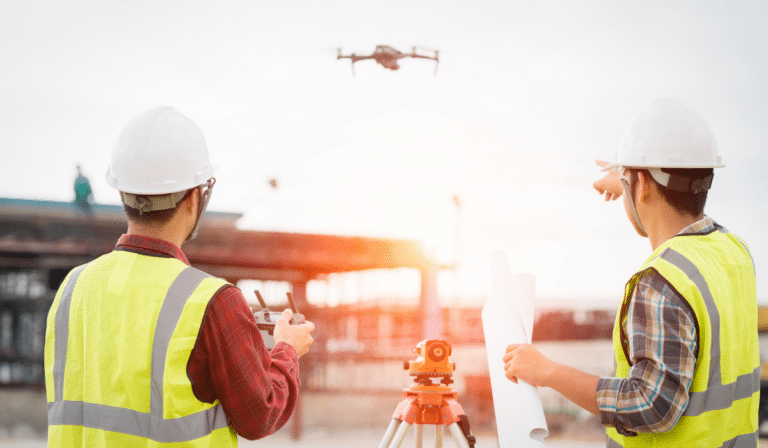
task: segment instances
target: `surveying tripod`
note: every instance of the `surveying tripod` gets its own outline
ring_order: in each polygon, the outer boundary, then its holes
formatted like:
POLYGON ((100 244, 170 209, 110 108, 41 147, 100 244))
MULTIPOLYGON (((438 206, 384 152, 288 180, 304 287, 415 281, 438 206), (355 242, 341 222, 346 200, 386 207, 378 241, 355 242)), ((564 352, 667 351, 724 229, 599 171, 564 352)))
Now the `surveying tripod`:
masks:
POLYGON ((406 361, 404 368, 410 371, 410 375, 415 377, 416 381, 403 391, 403 399, 397 406, 390 423, 378 448, 399 448, 410 426, 415 424, 415 448, 422 448, 423 424, 434 425, 436 429, 435 448, 442 448, 443 425, 447 426, 458 448, 474 448, 475 438, 470 432, 468 419, 456 398, 457 394, 449 385, 453 382, 451 377, 456 365, 448 361, 452 347, 444 340, 423 340, 412 350, 420 356, 415 361, 406 361))

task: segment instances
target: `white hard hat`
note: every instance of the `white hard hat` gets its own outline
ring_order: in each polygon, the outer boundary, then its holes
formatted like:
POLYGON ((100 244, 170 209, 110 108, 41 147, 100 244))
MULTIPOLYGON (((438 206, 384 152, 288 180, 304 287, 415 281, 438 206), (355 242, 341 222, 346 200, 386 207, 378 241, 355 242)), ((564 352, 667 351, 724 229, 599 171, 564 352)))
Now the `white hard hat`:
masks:
POLYGON ((621 167, 644 168, 716 168, 724 166, 718 151, 716 140, 712 128, 694 111, 677 100, 665 99, 653 103, 634 118, 623 134, 615 161, 604 168, 603 171, 613 171, 621 167))
POLYGON ((209 163, 207 146, 203 135, 198 126, 187 117, 168 106, 160 106, 143 113, 127 124, 118 138, 113 148, 106 178, 108 184, 119 191, 139 195, 163 195, 187 190, 205 183, 212 177, 216 167, 209 163))
MULTIPOLYGON (((624 131, 615 161, 605 167, 603 171, 620 171, 624 168, 646 168, 655 181, 670 190, 687 193, 699 194, 707 191, 711 186, 713 173, 700 178, 690 178, 686 176, 664 172, 662 168, 679 169, 695 169, 724 167, 718 151, 716 141, 712 128, 694 111, 677 100, 665 99, 653 103, 635 117, 624 131)), ((647 236, 647 232, 640 219, 630 191, 629 181, 622 172, 620 178, 633 220, 642 235, 647 236)))

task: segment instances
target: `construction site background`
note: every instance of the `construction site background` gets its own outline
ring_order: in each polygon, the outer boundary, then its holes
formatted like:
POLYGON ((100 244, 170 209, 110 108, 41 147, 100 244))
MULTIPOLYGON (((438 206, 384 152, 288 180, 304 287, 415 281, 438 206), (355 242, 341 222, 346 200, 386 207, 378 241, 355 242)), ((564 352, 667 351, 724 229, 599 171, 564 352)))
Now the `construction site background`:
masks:
MULTIPOLYGON (((431 265, 420 245, 413 241, 236 230, 234 225, 240 214, 212 214, 197 240, 184 248, 193 265, 235 283, 254 280, 263 287, 288 288, 300 304, 301 312, 318 325, 311 352, 301 359, 302 389, 299 407, 287 425, 276 435, 254 444, 285 446, 320 446, 327 441, 362 446, 377 443, 411 379, 402 364, 413 357, 412 348, 424 337, 425 319, 432 319, 440 325, 439 337, 453 346, 452 361, 456 363, 453 386, 478 438, 478 448, 496 446, 494 414, 479 306, 437 306, 435 272, 452 267, 431 265), (331 306, 309 305, 312 283, 351 274, 351 282, 372 299, 331 306), (416 288, 410 299, 400 290, 368 288, 364 283, 370 271, 377 278, 415 278, 416 288)), ((0 446, 44 446, 47 427, 47 409, 42 372, 45 320, 56 289, 71 268, 111 250, 126 224, 120 207, 94 204, 90 215, 81 215, 68 203, 0 198, 0 446)), ((611 335, 617 303, 590 304, 547 301, 545 297, 538 301, 532 341, 547 356, 595 375, 610 375, 613 363, 611 335)), ((548 447, 566 439, 566 446, 603 446, 604 433, 598 419, 550 389, 539 389, 549 428, 548 447)), ((760 333, 768 332, 768 308, 760 308, 760 333)), ((768 353, 765 335, 760 337, 763 360, 768 353)))

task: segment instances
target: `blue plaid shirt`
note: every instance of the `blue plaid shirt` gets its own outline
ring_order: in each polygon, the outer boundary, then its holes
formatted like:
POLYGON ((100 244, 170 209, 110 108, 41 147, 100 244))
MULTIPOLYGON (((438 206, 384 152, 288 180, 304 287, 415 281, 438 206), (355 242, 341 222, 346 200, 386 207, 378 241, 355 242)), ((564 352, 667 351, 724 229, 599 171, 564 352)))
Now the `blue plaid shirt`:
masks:
MULTIPOLYGON (((681 416, 687 404, 698 351, 695 315, 689 304, 672 289, 664 278, 654 271, 649 271, 640 278, 633 293, 627 314, 621 322, 629 351, 630 370, 627 378, 602 377, 598 382, 597 395, 601 421, 604 426, 616 428, 619 433, 626 435, 635 435, 639 432, 663 432, 672 428, 681 416)), ((678 235, 712 231, 717 226, 708 216, 681 230, 678 235)))

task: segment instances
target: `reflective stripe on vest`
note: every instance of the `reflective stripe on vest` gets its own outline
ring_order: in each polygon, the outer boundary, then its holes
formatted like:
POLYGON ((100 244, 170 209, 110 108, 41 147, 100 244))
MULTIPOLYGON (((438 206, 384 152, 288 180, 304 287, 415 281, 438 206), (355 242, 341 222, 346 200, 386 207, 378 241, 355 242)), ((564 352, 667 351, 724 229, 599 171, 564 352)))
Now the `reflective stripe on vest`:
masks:
POLYGON ((670 430, 662 433, 641 433, 634 437, 620 435, 615 428, 607 428, 607 446, 694 446, 757 447, 757 408, 760 391, 760 370, 757 340, 754 264, 747 248, 739 238, 719 230, 707 234, 687 235, 672 239, 657 250, 636 273, 627 284, 623 302, 617 315, 614 333, 614 376, 626 378, 631 367, 622 329, 628 316, 628 306, 640 277, 651 269, 663 276, 672 289, 676 290, 691 307, 697 321, 699 348, 696 370, 690 386, 687 404, 679 419, 670 430), (708 253, 723 261, 715 261, 708 253), (728 326, 731 321, 740 327, 728 326), (754 335, 751 329, 754 323, 754 335))
POLYGON ((64 374, 66 362, 67 348, 67 343, 69 335, 69 319, 71 299, 75 284, 81 273, 87 265, 84 265, 77 268, 73 271, 60 300, 59 309, 57 313, 55 326, 57 331, 56 335, 55 354, 53 370, 55 389, 55 401, 59 402, 63 401, 63 392, 64 374))
MULTIPOLYGON (((753 434, 743 434, 736 437, 723 443, 719 448, 754 448, 758 439, 758 433, 753 434)), ((621 445, 609 437, 606 437, 606 448, 623 448, 621 445)))
POLYGON ((690 392, 688 403, 683 415, 690 416, 696 416, 705 412, 728 408, 735 400, 750 397, 755 391, 759 391, 760 377, 760 366, 756 367, 753 371, 738 376, 735 382, 723 386, 721 377, 720 320, 720 314, 707 284, 699 270, 692 262, 671 248, 667 248, 661 255, 661 258, 681 269, 696 286, 704 299, 710 322, 711 341, 708 389, 700 392, 690 392))
POLYGON ((85 266, 81 266, 73 272, 62 294, 55 319, 55 356, 53 365, 55 401, 48 404, 48 425, 76 425, 97 429, 122 433, 147 438, 162 443, 190 441, 207 435, 218 429, 227 428, 228 421, 221 404, 200 412, 182 417, 170 419, 163 419, 163 379, 166 355, 172 334, 178 323, 185 303, 199 285, 208 275, 188 266, 174 280, 165 297, 156 323, 152 350, 150 412, 146 413, 107 405, 63 400, 64 372, 66 361, 69 327, 70 304, 77 279, 85 266))

